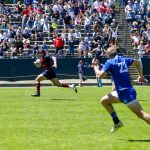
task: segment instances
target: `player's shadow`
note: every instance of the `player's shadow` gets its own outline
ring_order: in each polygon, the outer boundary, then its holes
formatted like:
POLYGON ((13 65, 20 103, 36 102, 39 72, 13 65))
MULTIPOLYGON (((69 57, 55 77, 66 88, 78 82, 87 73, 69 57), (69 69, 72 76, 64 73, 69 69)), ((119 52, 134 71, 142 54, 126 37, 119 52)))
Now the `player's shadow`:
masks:
POLYGON ((140 99, 137 101, 148 101, 148 99, 140 99))
MULTIPOLYGON (((148 140, 140 139, 129 139, 126 141, 131 142, 150 142, 150 140, 146 139, 148 140)), ((127 140, 125 139, 118 139, 121 140, 127 140)))
POLYGON ((61 100, 64 101, 75 101, 75 99, 71 99, 65 98, 67 99, 63 98, 56 98, 51 100, 55 100, 58 101, 56 100, 61 101, 61 100))
POLYGON ((150 140, 142 140, 140 139, 141 140, 137 139, 137 140, 132 139, 127 140, 130 142, 150 142, 150 140))

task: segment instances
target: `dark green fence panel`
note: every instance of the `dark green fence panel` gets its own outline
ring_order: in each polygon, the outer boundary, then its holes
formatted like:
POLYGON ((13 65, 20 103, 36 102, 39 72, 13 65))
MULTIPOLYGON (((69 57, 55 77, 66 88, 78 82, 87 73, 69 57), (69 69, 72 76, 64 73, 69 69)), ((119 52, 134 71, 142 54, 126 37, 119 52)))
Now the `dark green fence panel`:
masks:
MULTIPOLYGON (((35 79, 37 75, 41 73, 44 70, 41 68, 39 69, 37 68, 33 65, 34 59, 0 59, 0 80, 12 81, 21 80, 28 80, 35 79)), ((81 58, 73 58, 75 59, 69 58, 61 58, 63 59, 58 59, 57 62, 58 66, 56 71, 57 73, 58 78, 63 79, 65 79, 70 78, 70 79, 74 78, 78 78, 77 67, 79 60, 81 60, 81 58)), ((91 66, 91 58, 82 58, 82 59, 84 62, 85 69, 85 73, 88 78, 94 78, 95 76, 95 74, 91 66)), ((150 74, 150 59, 148 58, 144 58, 142 59, 143 63, 143 71, 147 78, 149 78, 150 74)), ((102 62, 104 62, 107 60, 104 58, 103 57, 102 62)))

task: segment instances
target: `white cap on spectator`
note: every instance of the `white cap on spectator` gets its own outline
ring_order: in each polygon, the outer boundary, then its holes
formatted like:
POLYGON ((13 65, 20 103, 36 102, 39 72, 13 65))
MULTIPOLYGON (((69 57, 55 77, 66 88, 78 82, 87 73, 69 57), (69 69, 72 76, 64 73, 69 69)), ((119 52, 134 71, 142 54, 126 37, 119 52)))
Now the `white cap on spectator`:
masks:
POLYGON ((25 30, 28 30, 28 27, 25 27, 25 30))

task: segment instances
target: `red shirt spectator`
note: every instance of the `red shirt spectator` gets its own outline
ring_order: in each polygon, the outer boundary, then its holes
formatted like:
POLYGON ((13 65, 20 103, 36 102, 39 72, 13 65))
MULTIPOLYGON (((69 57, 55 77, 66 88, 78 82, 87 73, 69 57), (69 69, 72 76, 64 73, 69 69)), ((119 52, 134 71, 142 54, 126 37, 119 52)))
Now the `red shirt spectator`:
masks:
POLYGON ((58 35, 56 39, 54 39, 54 46, 58 48, 65 46, 64 45, 61 35, 59 38, 58 35))
POLYGON ((99 11, 98 9, 99 13, 105 13, 107 8, 104 4, 104 3, 103 1, 101 5, 99 5, 99 11))
POLYGON ((29 14, 29 10, 28 9, 24 9, 22 12, 22 16, 26 16, 24 15, 28 16, 29 14))
POLYGON ((28 8, 29 13, 32 14, 33 12, 33 7, 30 5, 28 8))
POLYGON ((36 8, 35 11, 36 13, 40 14, 44 14, 44 11, 40 8, 36 8))

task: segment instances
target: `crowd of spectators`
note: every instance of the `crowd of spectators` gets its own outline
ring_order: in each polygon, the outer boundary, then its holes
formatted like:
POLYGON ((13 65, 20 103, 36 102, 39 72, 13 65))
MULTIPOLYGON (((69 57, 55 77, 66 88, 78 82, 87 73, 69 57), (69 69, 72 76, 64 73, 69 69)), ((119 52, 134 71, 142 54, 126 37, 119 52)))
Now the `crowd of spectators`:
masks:
POLYGON ((0 57, 14 57, 18 56, 33 57, 37 57, 39 49, 42 49, 49 53, 51 52, 51 47, 55 46, 56 52, 55 50, 54 55, 58 56, 62 56, 64 53, 68 55, 74 55, 77 51, 79 57, 91 57, 94 55, 100 56, 105 54, 106 49, 110 46, 116 44, 118 28, 118 24, 115 20, 115 0, 60 0, 56 1, 36 0, 24 0, 22 5, 20 1, 13 0, 13 6, 2 4, 0 16, 0 57))
POLYGON ((142 57, 146 57, 150 56, 150 0, 128 0, 130 1, 125 1, 125 9, 126 19, 128 23, 130 31, 130 36, 132 40, 133 49, 134 49, 137 55, 137 56, 142 57))

